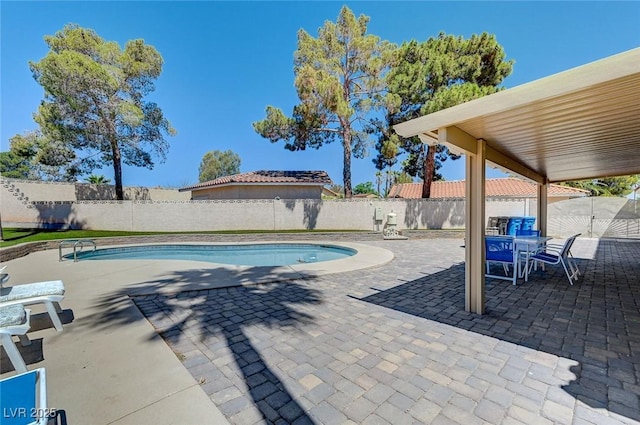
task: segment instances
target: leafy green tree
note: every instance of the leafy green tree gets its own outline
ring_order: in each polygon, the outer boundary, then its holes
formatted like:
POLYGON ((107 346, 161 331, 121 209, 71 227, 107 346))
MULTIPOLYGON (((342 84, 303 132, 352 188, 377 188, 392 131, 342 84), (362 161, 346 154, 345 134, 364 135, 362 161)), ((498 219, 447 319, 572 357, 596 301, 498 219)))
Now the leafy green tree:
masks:
POLYGON ((80 153, 85 154, 75 162, 76 174, 82 174, 105 165, 113 165, 116 195, 119 200, 124 199, 122 183, 122 164, 150 168, 154 166, 153 153, 163 162, 169 147, 164 135, 173 135, 175 131, 156 104, 143 98, 155 90, 154 82, 160 75, 164 61, 157 50, 140 39, 128 41, 123 49, 115 42, 105 41, 92 30, 71 23, 54 35, 44 37, 50 50, 46 56, 38 62, 29 62, 34 78, 44 89, 44 99, 34 117, 46 139, 73 152, 80 157, 80 153))
POLYGON ((76 157, 74 152, 62 144, 53 142, 40 132, 40 130, 26 132, 21 135, 15 135, 10 140, 10 152, 18 158, 22 160, 24 165, 29 169, 27 178, 34 180, 59 181, 75 181, 78 173, 78 170, 73 161, 76 157))
POLYGON ((240 168, 241 160, 239 155, 230 150, 225 151, 215 150, 206 153, 203 157, 199 169, 199 181, 202 182, 213 180, 219 177, 236 174, 240 173, 240 168))
POLYGON ((354 187, 353 193, 356 194, 374 194, 378 195, 378 192, 375 190, 372 182, 368 181, 369 182, 360 183, 354 187))
POLYGON ((567 182, 561 184, 571 187, 587 190, 591 193, 591 196, 606 196, 623 197, 629 195, 640 183, 640 175, 629 175, 631 176, 609 177, 595 179, 567 182))
POLYGON ((319 29, 318 37, 314 38, 301 28, 298 33, 298 42, 294 57, 295 85, 300 103, 294 107, 292 117, 287 117, 278 107, 266 106, 266 119, 253 123, 255 131, 272 142, 284 141, 286 149, 293 151, 315 148, 339 140, 343 147, 343 180, 345 197, 349 198, 352 194, 351 173, 352 156, 359 158, 365 155, 369 136, 367 116, 380 100, 384 85, 383 73, 387 70, 386 54, 390 49, 390 44, 373 35, 366 34, 369 17, 361 14, 357 19, 349 7, 343 6, 335 23, 328 21, 319 29))
POLYGON ((8 151, 6 152, 0 152, 0 174, 4 177, 18 179, 30 179, 32 175, 31 167, 29 166, 29 162, 24 158, 19 156, 13 152, 8 151))
POLYGON ((385 120, 373 120, 379 136, 376 147, 378 154, 374 161, 378 169, 393 166, 401 154, 408 154, 402 165, 404 170, 409 174, 423 179, 423 198, 429 198, 432 180, 441 178, 437 171, 448 157, 457 158, 443 146, 428 147, 416 137, 407 139, 399 137, 391 128, 395 124, 446 108, 496 92, 502 82, 512 71, 513 61, 505 61, 505 53, 492 34, 474 35, 469 39, 441 33, 437 36, 421 43, 416 41, 405 42, 395 51, 392 66, 387 76, 388 89, 385 120))
POLYGON ((103 175, 99 175, 91 174, 87 179, 88 183, 95 184, 109 184, 111 180, 107 178, 103 175))

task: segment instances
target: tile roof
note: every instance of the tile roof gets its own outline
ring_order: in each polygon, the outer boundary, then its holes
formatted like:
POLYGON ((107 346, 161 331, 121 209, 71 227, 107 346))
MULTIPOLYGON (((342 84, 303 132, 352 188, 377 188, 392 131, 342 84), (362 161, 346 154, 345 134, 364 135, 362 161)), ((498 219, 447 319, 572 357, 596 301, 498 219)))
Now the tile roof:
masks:
MULTIPOLYGON (((535 197, 537 193, 536 184, 520 179, 519 178, 506 178, 486 179, 485 197, 535 197)), ((459 181, 436 181, 432 183, 431 190, 431 198, 461 198, 465 197, 465 180, 459 181)), ((393 185, 389 193, 389 198, 399 198, 414 199, 421 198, 422 194, 422 182, 417 183, 411 183, 397 184, 393 185)), ((548 196, 582 197, 588 196, 589 192, 585 190, 553 184, 550 184, 548 192, 548 196)))
POLYGON ((232 184, 276 184, 287 183, 294 184, 299 183, 323 185, 333 183, 325 171, 292 171, 270 170, 256 171, 226 176, 179 189, 179 191, 198 190, 218 186, 232 184))

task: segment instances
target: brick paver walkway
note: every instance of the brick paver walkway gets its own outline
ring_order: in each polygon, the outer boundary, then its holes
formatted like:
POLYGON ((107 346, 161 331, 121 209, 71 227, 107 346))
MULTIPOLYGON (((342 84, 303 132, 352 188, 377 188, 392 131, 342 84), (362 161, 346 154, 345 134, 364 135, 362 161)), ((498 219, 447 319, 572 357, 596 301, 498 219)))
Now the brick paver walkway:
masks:
POLYGON ((393 250, 397 259, 384 267, 311 279, 225 289, 184 292, 175 298, 157 295, 134 298, 137 305, 173 349, 213 401, 233 424, 488 424, 637 424, 640 418, 640 241, 577 240, 575 251, 578 261, 584 276, 574 287, 569 285, 560 267, 534 274, 529 282, 512 286, 506 281, 487 281, 487 315, 480 316, 464 312, 464 250, 459 239, 365 242, 393 250))

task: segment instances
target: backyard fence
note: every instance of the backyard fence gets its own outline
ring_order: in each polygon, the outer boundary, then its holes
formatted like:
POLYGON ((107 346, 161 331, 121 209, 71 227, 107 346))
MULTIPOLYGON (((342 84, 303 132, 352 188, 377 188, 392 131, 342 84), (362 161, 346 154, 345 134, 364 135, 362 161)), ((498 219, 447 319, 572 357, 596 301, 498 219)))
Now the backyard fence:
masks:
MULTIPOLYGON (((70 190, 69 184, 23 184, 4 180, 0 186, 0 210, 3 226, 30 228, 65 228, 132 231, 165 231, 188 232, 234 230, 355 230, 382 231, 389 213, 395 213, 399 229, 463 229, 465 225, 465 199, 339 199, 329 200, 305 199, 226 200, 194 201, 185 200, 183 192, 158 189, 129 188, 130 200, 120 201, 80 200, 98 196, 101 189, 85 184, 70 190)), ((548 234, 559 238, 580 232, 584 236, 640 237, 640 209, 636 201, 623 198, 577 198, 549 203, 548 211, 548 234)), ((537 207, 535 198, 487 198, 486 205, 486 218, 493 216, 535 216, 537 207)))

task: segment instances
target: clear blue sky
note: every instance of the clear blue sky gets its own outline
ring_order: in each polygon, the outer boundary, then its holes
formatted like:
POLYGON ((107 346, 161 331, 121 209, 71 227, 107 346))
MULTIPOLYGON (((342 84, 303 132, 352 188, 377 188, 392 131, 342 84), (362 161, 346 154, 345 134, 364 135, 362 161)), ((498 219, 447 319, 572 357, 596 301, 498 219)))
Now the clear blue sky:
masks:
MULTIPOLYGON (((510 59, 516 60, 513 72, 503 85, 512 87, 640 46, 640 2, 276 2, 168 2, 108 2, 6 1, 1 1, 1 151, 8 150, 10 136, 37 128, 31 117, 43 96, 43 89, 33 80, 27 62, 40 60, 48 52, 42 36, 53 34, 69 22, 94 29, 104 39, 117 41, 122 47, 130 39, 142 38, 162 54, 165 64, 151 99, 157 102, 178 132, 177 136, 168 138, 171 146, 165 163, 157 163, 153 170, 125 167, 122 180, 126 186, 183 186, 197 182, 199 162, 207 151, 231 149, 241 156, 241 172, 265 169, 326 170, 335 183, 342 184, 342 151, 339 143, 303 152, 291 152, 258 136, 253 130, 252 122, 262 119, 266 105, 278 106, 288 115, 298 100, 293 84, 293 53, 296 48, 296 33, 301 27, 314 36, 326 20, 335 21, 342 5, 346 4, 357 14, 370 16, 369 32, 396 43, 413 39, 422 41, 441 32, 468 37, 485 31, 494 34, 510 59)), ((369 158, 352 160, 352 184, 376 180, 371 151, 369 158)), ((447 180, 464 179, 464 162, 460 161, 447 161, 443 173, 447 180)), ((111 167, 95 172, 113 179, 111 167)))

